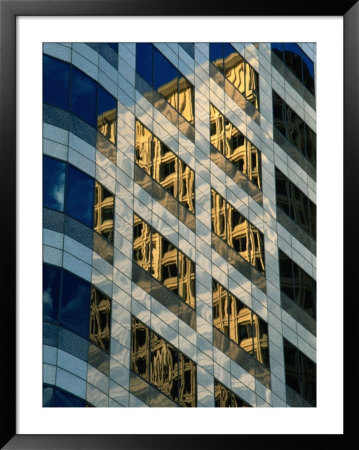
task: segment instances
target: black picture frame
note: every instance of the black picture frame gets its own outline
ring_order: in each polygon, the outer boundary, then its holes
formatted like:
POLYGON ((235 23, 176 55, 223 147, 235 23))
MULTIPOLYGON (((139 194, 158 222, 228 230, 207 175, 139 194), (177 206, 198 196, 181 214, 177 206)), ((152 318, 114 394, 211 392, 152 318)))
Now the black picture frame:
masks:
MULTIPOLYGON (((355 0, 344 0, 335 3, 323 1, 304 0, 298 2, 259 0, 255 2, 235 1, 221 2, 221 9, 216 2, 206 2, 204 12, 202 4, 184 0, 176 10, 173 3, 166 0, 91 0, 83 1, 61 0, 0 0, 0 132, 1 138, 0 165, 1 175, 0 180, 4 203, 1 241, 2 269, 1 274, 3 298, 2 303, 1 350, 2 408, 1 435, 0 442, 1 448, 14 449, 100 448, 139 449, 222 448, 226 446, 267 445, 270 438, 271 447, 287 448, 289 439, 297 442, 301 445, 317 445, 321 435, 192 435, 20 435, 16 433, 16 257, 17 246, 15 229, 17 215, 16 204, 16 16, 164 16, 168 15, 215 16, 233 15, 246 16, 342 16, 344 20, 344 234, 344 253, 346 264, 344 274, 345 293, 352 295, 345 307, 345 342, 344 351, 346 376, 355 372, 356 352, 352 346, 355 338, 356 292, 354 288, 355 264, 349 265, 348 259, 355 249, 357 242, 357 220, 355 216, 355 190, 352 180, 356 179, 359 166, 359 154, 357 147, 359 140, 359 57, 359 3, 355 0)), ((357 414, 346 414, 343 435, 330 435, 331 443, 337 448, 347 448, 354 429, 357 414)), ((345 382, 344 403, 347 410, 352 402, 349 381, 346 377, 345 382)))

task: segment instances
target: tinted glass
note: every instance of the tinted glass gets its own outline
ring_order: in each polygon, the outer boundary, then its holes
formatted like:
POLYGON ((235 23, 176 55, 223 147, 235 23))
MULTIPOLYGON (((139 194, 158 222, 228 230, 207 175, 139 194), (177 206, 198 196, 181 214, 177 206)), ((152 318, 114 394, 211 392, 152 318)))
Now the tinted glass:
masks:
POLYGON ((250 264, 262 273, 266 272, 265 271, 265 257, 264 242, 264 238, 263 233, 258 230, 258 229, 251 224, 249 226, 249 237, 251 250, 250 253, 250 264))
POLYGON ((212 230, 219 236, 226 241, 226 203, 224 199, 212 189, 212 230))
POLYGON ((195 266, 193 262, 182 253, 183 252, 178 251, 178 278, 178 295, 188 304, 193 308, 195 308, 195 266))
POLYGON ((284 43, 284 60, 285 64, 289 67, 299 80, 302 80, 302 58, 303 52, 297 44, 291 43, 284 43))
POLYGON ((149 337, 149 329, 143 324, 137 320, 133 316, 132 321, 132 333, 131 356, 131 369, 148 381, 149 381, 150 365, 150 361, 149 352, 150 348, 149 337))
POLYGON ((273 115, 274 125, 285 137, 286 135, 286 103, 277 95, 275 91, 272 91, 273 97, 273 115))
POLYGON ((43 389, 43 407, 50 407, 52 406, 53 396, 53 388, 48 387, 44 386, 43 389))
POLYGON ((276 196, 277 204, 289 217, 290 213, 290 206, 291 204, 290 199, 289 186, 289 182, 285 175, 276 168, 275 174, 276 176, 276 196))
POLYGON ((49 208, 54 209, 60 211, 64 211, 65 179, 65 163, 51 158, 43 157, 43 206, 49 208))
POLYGON ((215 407, 249 407, 250 405, 245 402, 239 397, 235 394, 229 389, 220 383, 219 381, 215 379, 214 387, 215 403, 215 407))
POLYGON ((293 389, 300 394, 299 366, 298 350, 290 343, 284 338, 284 355, 285 367, 286 383, 293 389))
POLYGON ((81 336, 88 339, 89 335, 90 284, 69 272, 67 271, 63 271, 63 285, 61 306, 60 315, 60 320, 62 324, 81 336))
POLYGON ((247 63, 245 65, 245 93, 247 100, 253 104, 255 108, 259 109, 259 77, 257 72, 247 63))
POLYGON ((267 367, 269 367, 269 354, 268 331, 268 327, 267 323, 263 321, 260 317, 253 313, 253 331, 254 353, 254 357, 261 363, 267 367))
POLYGON ((178 196, 177 171, 177 162, 178 158, 176 156, 168 147, 161 143, 162 142, 155 137, 153 139, 153 177, 161 186, 172 194, 176 199, 178 196))
POLYGON ((197 389, 196 376, 196 364, 191 360, 179 351, 179 404, 184 407, 196 407, 196 393, 197 389))
POLYGON ((309 401, 312 405, 316 406, 316 364, 303 354, 304 353, 299 352, 299 356, 301 364, 301 395, 309 401))
POLYGON ((237 52, 234 49, 231 45, 225 43, 224 48, 224 69, 226 78, 243 94, 245 93, 246 80, 245 77, 245 62, 241 55, 237 52))
POLYGON ((136 72, 143 78, 151 85, 153 84, 152 71, 152 51, 153 47, 152 44, 142 43, 138 43, 136 46, 136 72))
POLYGON ((258 150, 251 142, 247 140, 247 153, 248 157, 247 162, 248 160, 247 167, 247 175, 250 180, 259 188, 257 189, 262 189, 261 180, 261 154, 258 150))
POLYGON ((59 304, 60 296, 61 269, 57 267, 51 266, 44 264, 43 267, 43 314, 44 320, 58 321, 59 304))
POLYGON ((236 342, 240 347, 248 353, 252 355, 254 351, 253 342, 253 336, 252 313, 250 309, 241 302, 235 297, 229 293, 230 316, 231 320, 230 333, 230 338, 236 342))
POLYGON ((315 93, 314 70, 314 64, 304 52, 302 52, 303 64, 303 83, 307 88, 314 96, 315 93))
POLYGON ((283 292, 290 298, 294 301, 293 278, 293 263, 291 259, 279 249, 279 257, 280 279, 280 287, 283 292))
POLYGON ((309 212, 309 208, 308 199, 301 190, 297 188, 294 184, 290 184, 291 189, 292 209, 292 213, 291 217, 302 229, 308 233, 310 232, 309 212))
POLYGON ((287 109, 287 127, 286 131, 287 135, 286 136, 289 142, 290 142, 296 147, 304 154, 305 152, 305 135, 304 126, 305 126, 303 121, 292 109, 287 106, 286 111, 287 109))
POLYGON ((194 88, 190 82, 184 77, 180 76, 179 80, 178 101, 178 111, 189 123, 194 124, 194 88))
POLYGON ((43 55, 43 102, 63 109, 68 110, 69 104, 69 91, 70 69, 70 65, 45 55, 43 55))
POLYGON ((311 236, 315 241, 316 239, 316 205, 312 202, 309 199, 310 222, 310 232, 311 236))
POLYGON ((211 124, 210 128, 211 136, 211 144, 219 150, 223 154, 225 154, 225 137, 224 116, 212 105, 210 105, 211 119, 210 117, 211 124))
POLYGON ((213 310, 213 325, 223 333, 229 337, 229 322, 230 306, 228 303, 228 293, 226 289, 213 279, 212 280, 212 288, 213 310))
POLYGON ((97 125, 97 113, 96 109, 97 91, 97 83, 86 75, 74 67, 72 67, 71 90, 71 111, 83 120, 94 127, 97 125))
POLYGON ((152 133, 138 121, 136 121, 135 147, 135 162, 150 175, 152 175, 152 133))
POLYGON ((118 43, 107 43, 107 45, 111 47, 117 54, 118 52, 118 43))
POLYGON ((210 43, 209 46, 209 53, 210 61, 217 67, 222 71, 224 70, 223 67, 223 44, 221 43, 210 43))
POLYGON ((81 171, 70 165, 68 165, 67 180, 66 203, 66 212, 73 217, 88 226, 92 228, 93 224, 94 187, 94 180, 81 171))
POLYGON ((98 88, 97 118, 97 130, 113 143, 117 142, 116 141, 116 137, 117 109, 117 100, 99 85, 98 88))
POLYGON ((314 165, 312 166, 316 166, 316 135, 306 124, 305 126, 305 145, 306 153, 305 155, 309 161, 314 165))
POLYGON ((153 71, 153 85, 154 89, 160 93, 175 109, 178 109, 178 71, 158 50, 154 48, 153 51, 154 70, 153 71))
POLYGON ((194 60, 194 54, 195 48, 193 43, 179 43, 179 44, 194 60))
POLYGON ((178 159, 178 200, 187 207, 190 211, 194 213, 195 207, 194 203, 195 201, 194 191, 195 177, 194 171, 180 159, 178 159))
POLYGON ((109 351, 110 345, 110 332, 111 310, 111 303, 110 299, 94 287, 91 287, 91 298, 89 334, 89 339, 103 350, 105 351, 109 351))
POLYGON ((114 225, 114 195, 111 193, 96 181, 95 182, 95 188, 94 211, 94 230, 101 235, 106 238, 109 242, 113 243, 114 225))
POLYGON ((151 253, 150 255, 151 241, 151 227, 141 220, 138 216, 134 215, 134 232, 133 255, 133 260, 146 271, 150 271, 150 261, 151 253))
MULTIPOLYGON (((162 238, 159 242, 161 249, 159 253, 159 280, 169 289, 178 295, 178 251, 176 247, 166 239, 162 238)), ((156 238, 157 232, 152 235, 154 240, 156 238)))
POLYGON ((272 51, 282 60, 284 55, 283 43, 272 43, 271 46, 272 51))
POLYGON ((85 405, 85 401, 81 399, 77 398, 69 393, 58 389, 54 389, 53 400, 53 407, 84 407, 85 405))
POLYGON ((227 243, 239 253, 243 259, 250 263, 249 231, 249 226, 248 222, 238 211, 234 209, 231 205, 227 204, 227 243))

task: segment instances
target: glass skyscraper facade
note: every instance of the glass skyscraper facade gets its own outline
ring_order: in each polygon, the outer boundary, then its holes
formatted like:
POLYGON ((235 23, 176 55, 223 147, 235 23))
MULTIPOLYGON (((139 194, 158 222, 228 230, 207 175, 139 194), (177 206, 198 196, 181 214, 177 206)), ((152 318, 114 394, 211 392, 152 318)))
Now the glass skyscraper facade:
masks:
POLYGON ((43 48, 43 407, 316 407, 316 47, 309 43, 170 43, 44 43, 43 48))

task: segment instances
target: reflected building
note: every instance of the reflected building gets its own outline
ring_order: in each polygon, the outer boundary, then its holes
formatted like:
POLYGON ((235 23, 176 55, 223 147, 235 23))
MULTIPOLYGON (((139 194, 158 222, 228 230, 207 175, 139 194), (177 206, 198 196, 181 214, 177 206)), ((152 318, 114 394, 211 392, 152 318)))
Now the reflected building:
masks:
POLYGON ((316 127, 315 44, 305 43, 141 43, 52 43, 43 45, 43 407, 52 407, 316 407, 316 127), (91 67, 83 63, 91 59, 91 67))

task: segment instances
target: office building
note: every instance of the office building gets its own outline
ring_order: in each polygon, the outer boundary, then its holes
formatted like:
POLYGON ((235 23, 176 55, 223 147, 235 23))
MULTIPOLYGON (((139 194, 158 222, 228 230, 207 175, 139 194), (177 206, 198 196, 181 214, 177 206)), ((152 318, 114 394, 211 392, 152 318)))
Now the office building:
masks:
POLYGON ((45 43, 43 47, 43 406, 127 407, 316 407, 316 156, 315 43, 45 43))

